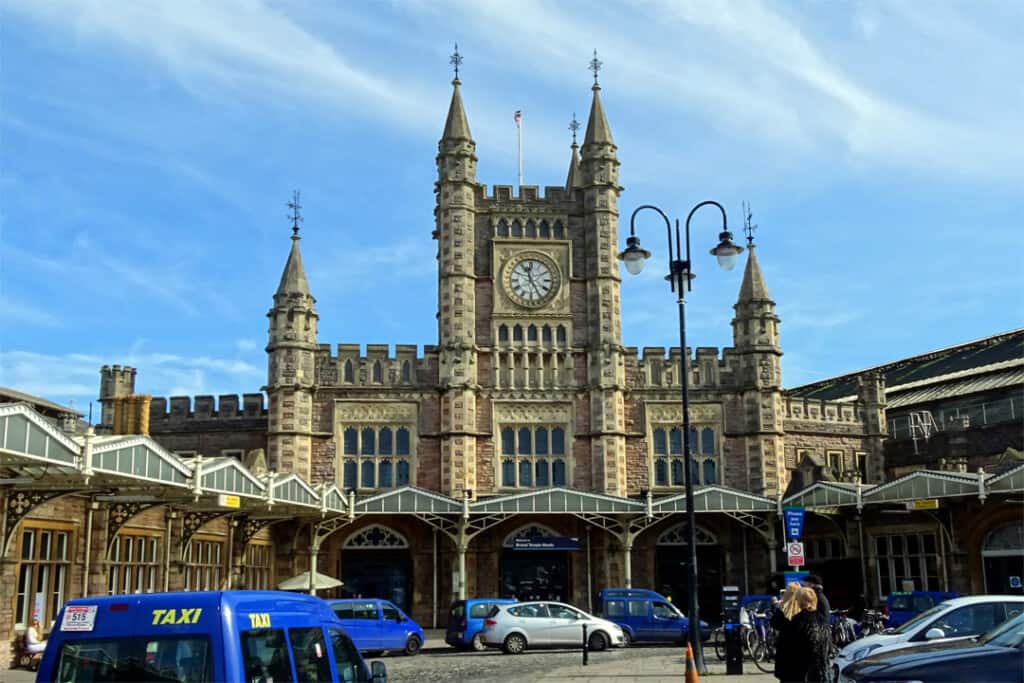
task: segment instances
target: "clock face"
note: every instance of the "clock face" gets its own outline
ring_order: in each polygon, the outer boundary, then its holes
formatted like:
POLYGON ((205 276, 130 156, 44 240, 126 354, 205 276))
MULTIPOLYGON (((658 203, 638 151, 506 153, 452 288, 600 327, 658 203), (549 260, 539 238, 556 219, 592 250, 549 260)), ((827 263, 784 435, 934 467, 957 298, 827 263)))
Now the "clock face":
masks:
POLYGON ((510 262, 506 270, 505 284, 507 292, 517 303, 529 307, 536 307, 548 302, 558 289, 559 276, 553 262, 537 255, 519 257, 510 262))

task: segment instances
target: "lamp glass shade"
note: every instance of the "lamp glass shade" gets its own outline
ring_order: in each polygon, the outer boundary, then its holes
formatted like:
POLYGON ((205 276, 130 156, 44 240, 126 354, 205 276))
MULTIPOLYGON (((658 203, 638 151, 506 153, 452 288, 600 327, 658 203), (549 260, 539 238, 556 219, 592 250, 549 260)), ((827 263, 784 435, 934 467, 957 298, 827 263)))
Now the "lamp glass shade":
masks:
POLYGON ((646 258, 640 250, 632 251, 627 250, 624 254, 622 259, 627 272, 632 275, 638 275, 643 269, 646 258))
POLYGON ((724 253, 721 251, 715 255, 719 265, 723 270, 730 271, 734 269, 737 262, 737 253, 734 251, 729 251, 724 253))

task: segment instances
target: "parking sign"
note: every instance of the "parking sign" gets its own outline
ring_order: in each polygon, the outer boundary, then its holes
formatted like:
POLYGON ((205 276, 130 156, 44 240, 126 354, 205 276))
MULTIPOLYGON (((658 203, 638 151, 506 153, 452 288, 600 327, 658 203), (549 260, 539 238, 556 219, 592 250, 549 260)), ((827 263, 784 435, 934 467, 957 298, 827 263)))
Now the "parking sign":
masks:
POLYGON ((804 551, 804 547, 802 542, 788 542, 787 547, 788 565, 796 567, 801 566, 805 564, 804 551))

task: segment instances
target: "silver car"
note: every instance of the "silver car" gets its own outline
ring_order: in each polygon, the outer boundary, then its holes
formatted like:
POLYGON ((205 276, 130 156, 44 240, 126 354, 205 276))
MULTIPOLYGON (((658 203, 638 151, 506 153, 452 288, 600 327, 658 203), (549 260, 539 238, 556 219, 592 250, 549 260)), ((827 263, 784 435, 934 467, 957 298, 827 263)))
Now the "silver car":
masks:
POLYGON ((559 602, 525 602, 512 604, 497 605, 485 621, 482 635, 483 641, 488 647, 501 648, 508 654, 519 654, 530 648, 553 647, 581 647, 583 640, 583 627, 585 626, 590 650, 600 651, 612 646, 621 647, 625 644, 623 632, 615 623, 595 617, 574 607, 559 602))

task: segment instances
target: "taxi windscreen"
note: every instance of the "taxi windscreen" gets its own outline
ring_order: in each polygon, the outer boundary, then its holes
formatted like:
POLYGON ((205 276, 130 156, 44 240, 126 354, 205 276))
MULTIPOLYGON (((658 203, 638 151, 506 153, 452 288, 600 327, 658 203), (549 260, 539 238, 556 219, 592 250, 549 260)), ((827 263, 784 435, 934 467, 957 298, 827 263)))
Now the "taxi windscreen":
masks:
POLYGON ((135 637, 69 641, 62 644, 57 656, 54 683, 134 683, 138 681, 151 681, 157 683, 213 683, 213 673, 209 636, 177 636, 155 637, 135 637))

